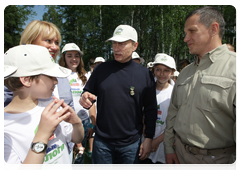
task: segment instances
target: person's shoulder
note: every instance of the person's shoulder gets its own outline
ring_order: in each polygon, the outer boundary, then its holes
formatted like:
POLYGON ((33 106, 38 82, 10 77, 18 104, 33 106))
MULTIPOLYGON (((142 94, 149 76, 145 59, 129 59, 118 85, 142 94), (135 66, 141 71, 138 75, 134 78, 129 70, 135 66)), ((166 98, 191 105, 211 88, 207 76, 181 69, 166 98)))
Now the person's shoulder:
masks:
POLYGON ((230 58, 231 56, 231 59, 236 60, 236 52, 230 51, 225 52, 229 55, 230 58))
POLYGON ((108 68, 109 66, 113 65, 114 60, 110 60, 110 61, 103 62, 97 65, 94 69, 95 70, 108 68))
POLYGON ((148 69, 141 64, 139 64, 133 61, 132 63, 133 67, 139 70, 140 71, 148 72, 150 70, 148 69))
POLYGON ((67 77, 61 78, 57 77, 58 83, 58 84, 67 83, 68 85, 68 81, 67 77))
POLYGON ((183 68, 180 73, 178 77, 180 76, 180 74, 184 75, 182 74, 187 73, 195 66, 196 62, 194 61, 192 62, 183 68))

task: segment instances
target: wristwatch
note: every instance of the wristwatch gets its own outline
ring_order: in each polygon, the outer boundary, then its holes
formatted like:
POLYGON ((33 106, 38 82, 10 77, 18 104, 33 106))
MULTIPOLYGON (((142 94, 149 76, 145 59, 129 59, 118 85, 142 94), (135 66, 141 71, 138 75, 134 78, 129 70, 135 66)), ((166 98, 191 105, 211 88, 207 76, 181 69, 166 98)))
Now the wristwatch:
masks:
POLYGON ((36 153, 40 153, 44 152, 47 148, 47 144, 43 143, 44 142, 39 142, 33 143, 32 141, 31 146, 31 150, 36 153))

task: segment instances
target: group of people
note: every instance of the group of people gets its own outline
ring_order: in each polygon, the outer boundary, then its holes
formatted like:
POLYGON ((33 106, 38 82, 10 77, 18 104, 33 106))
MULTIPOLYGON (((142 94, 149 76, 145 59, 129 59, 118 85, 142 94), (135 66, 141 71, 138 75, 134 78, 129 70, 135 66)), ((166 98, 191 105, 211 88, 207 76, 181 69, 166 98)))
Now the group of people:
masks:
POLYGON ((184 41, 188 46, 190 53, 195 55, 195 61, 182 69, 175 82, 172 79, 176 70, 175 58, 163 53, 156 54, 154 62, 148 64, 148 68, 144 67, 139 63, 144 62, 135 51, 138 46, 138 35, 135 29, 128 25, 120 25, 115 29, 112 37, 107 40, 112 42, 114 60, 106 62, 101 56, 90 60, 91 73, 84 70, 83 53, 77 45, 71 42, 64 45, 61 54, 59 65, 55 63, 57 54, 60 52, 59 45, 61 41, 61 36, 58 29, 54 24, 43 21, 32 21, 22 33, 20 45, 9 49, 4 55, 4 158, 7 163, 53 164, 74 163, 83 163, 86 143, 89 139, 89 149, 93 164, 147 164, 152 163, 167 164, 178 163, 185 164, 192 163, 196 164, 233 163, 236 159, 236 53, 229 50, 226 44, 222 44, 225 22, 221 13, 214 7, 206 6, 192 11, 186 18, 184 29, 185 35, 184 41), (148 69, 153 68, 153 73, 148 69))

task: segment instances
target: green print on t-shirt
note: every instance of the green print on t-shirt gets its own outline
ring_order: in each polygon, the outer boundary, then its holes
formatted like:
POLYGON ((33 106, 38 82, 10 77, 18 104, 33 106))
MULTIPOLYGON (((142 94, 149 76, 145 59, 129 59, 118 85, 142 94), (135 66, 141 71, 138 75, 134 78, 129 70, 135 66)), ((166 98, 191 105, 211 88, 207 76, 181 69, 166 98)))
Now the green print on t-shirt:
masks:
POLYGON ((72 79, 71 81, 70 79, 69 85, 70 83, 70 87, 73 82, 77 82, 76 79, 72 79))

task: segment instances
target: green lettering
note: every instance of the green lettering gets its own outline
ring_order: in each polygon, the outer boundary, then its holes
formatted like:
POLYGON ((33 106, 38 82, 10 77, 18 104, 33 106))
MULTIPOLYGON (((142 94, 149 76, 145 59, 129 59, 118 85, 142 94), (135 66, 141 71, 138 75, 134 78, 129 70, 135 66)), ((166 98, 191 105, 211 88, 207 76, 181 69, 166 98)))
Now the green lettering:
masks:
POLYGON ((38 125, 35 130, 34 132, 35 136, 38 130, 38 126, 40 125, 38 125))
POLYGON ((57 149, 58 151, 58 155, 60 152, 60 147, 58 147, 57 149))
POLYGON ((47 154, 45 157, 44 162, 46 162, 52 159, 52 158, 57 156, 60 152, 60 150, 63 151, 64 149, 64 144, 61 145, 61 146, 56 149, 51 153, 47 154))
POLYGON ((48 155, 46 155, 45 158, 44 162, 47 162, 48 160, 48 155))
POLYGON ((54 157, 58 154, 56 149, 55 151, 54 149, 53 153, 53 157, 54 157))
POLYGON ((52 153, 50 153, 49 155, 50 157, 50 161, 53 157, 52 156, 52 153))
POLYGON ((52 157, 52 153, 50 153, 46 155, 45 158, 44 162, 50 161, 48 160, 50 159, 51 161, 52 157))

